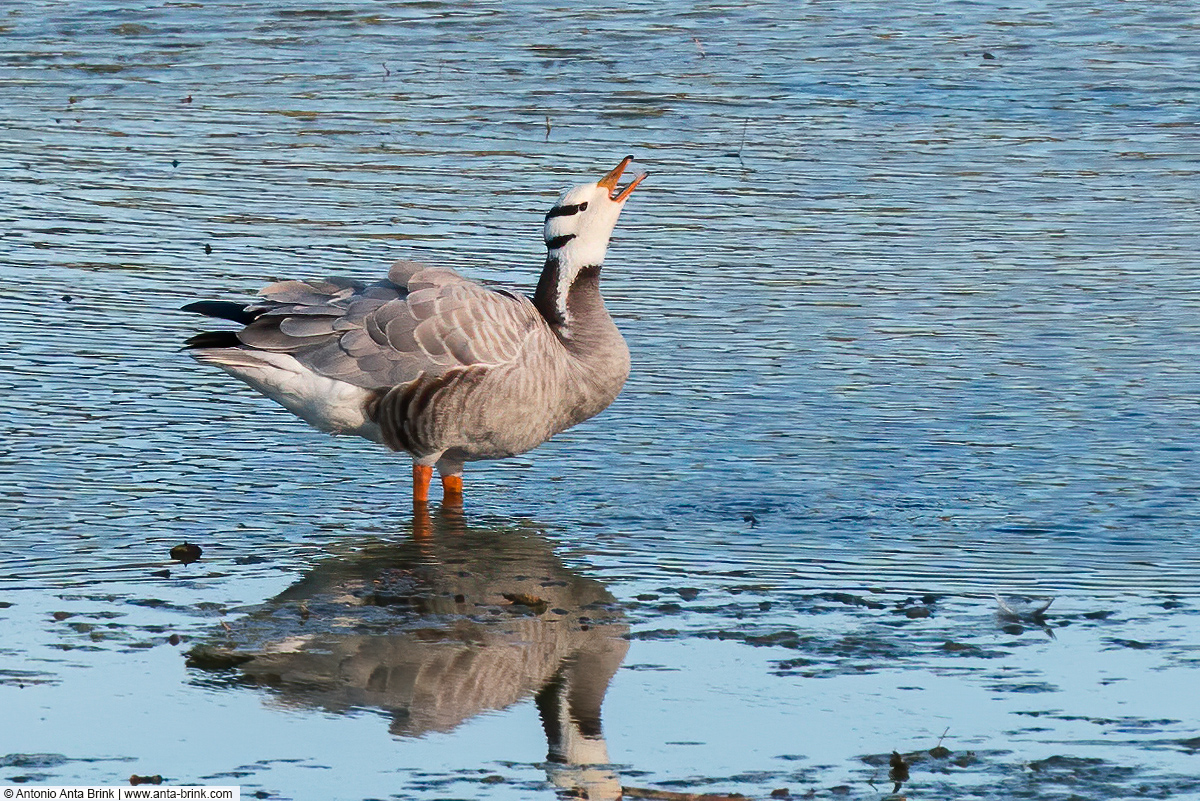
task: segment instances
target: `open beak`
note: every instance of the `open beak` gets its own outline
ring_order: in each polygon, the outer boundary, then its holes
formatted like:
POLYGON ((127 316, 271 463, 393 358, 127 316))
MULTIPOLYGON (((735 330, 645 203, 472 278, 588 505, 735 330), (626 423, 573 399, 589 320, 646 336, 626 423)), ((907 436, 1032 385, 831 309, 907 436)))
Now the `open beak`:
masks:
POLYGON ((618 183, 624 171, 633 160, 634 156, 627 156, 610 172, 596 183, 608 190, 610 199, 619 203, 624 202, 636 187, 648 174, 643 173, 635 177, 631 183, 622 190, 618 191, 618 183))

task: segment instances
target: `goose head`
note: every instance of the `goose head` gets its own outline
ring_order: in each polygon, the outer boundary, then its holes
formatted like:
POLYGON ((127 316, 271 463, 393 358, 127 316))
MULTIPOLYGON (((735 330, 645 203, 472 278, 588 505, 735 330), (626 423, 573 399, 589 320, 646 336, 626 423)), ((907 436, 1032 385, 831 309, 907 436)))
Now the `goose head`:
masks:
POLYGON ((618 187, 621 177, 634 156, 627 156, 610 172, 598 181, 573 187, 562 194, 545 217, 544 236, 548 251, 548 258, 557 261, 564 273, 571 273, 568 282, 582 267, 602 265, 610 237, 626 200, 641 181, 647 176, 643 172, 622 189, 618 187))

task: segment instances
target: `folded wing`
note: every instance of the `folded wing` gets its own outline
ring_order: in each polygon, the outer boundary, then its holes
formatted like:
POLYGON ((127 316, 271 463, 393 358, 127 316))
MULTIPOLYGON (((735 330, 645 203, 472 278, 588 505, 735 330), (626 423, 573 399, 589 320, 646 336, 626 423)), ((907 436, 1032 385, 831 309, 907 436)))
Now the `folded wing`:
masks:
POLYGON ((492 290, 443 268, 431 268, 411 262, 399 262, 390 270, 388 280, 368 285, 342 279, 279 282, 261 290, 262 301, 246 309, 257 316, 236 337, 246 348, 289 353, 309 369, 325 376, 369 389, 402 385, 422 375, 435 376, 466 366, 497 366, 515 360, 531 335, 544 322, 528 298, 502 290, 492 290))

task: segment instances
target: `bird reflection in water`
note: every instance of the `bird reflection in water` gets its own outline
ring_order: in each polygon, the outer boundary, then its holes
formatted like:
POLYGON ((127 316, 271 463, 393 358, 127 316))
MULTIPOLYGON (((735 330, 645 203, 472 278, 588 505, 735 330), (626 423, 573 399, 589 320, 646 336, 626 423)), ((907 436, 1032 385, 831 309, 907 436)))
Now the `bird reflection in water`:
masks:
POLYGON ((372 707, 391 715, 390 732, 403 737, 450 731, 481 712, 502 709, 533 696, 548 739, 547 773, 555 785, 590 798, 620 798, 620 780, 611 768, 600 724, 601 708, 608 685, 626 655, 628 626, 612 595, 599 582, 565 566, 541 532, 529 527, 467 525, 460 512, 448 509, 432 520, 427 516, 414 522, 414 537, 400 541, 371 541, 317 565, 300 581, 188 654, 191 667, 221 671, 237 670, 237 680, 269 688, 281 704, 340 712, 372 707))

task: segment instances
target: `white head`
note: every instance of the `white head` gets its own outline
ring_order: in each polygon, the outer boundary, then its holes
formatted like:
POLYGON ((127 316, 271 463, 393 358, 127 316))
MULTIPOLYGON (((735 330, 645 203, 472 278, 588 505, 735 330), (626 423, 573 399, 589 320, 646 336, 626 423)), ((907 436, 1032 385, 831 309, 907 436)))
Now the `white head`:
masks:
POLYGON ((603 262, 610 237, 625 202, 635 188, 646 176, 640 174, 622 190, 618 190, 618 180, 634 157, 628 155, 617 167, 597 182, 574 187, 561 195, 545 218, 544 235, 548 250, 548 257, 557 259, 566 272, 573 272, 584 266, 599 266, 603 262))
POLYGON ((597 182, 574 187, 562 194, 545 218, 544 235, 548 251, 546 265, 534 296, 534 303, 548 320, 557 325, 567 325, 570 321, 567 299, 572 286, 585 270, 597 273, 604 260, 610 237, 625 202, 636 187, 646 176, 638 175, 623 189, 618 189, 618 182, 633 157, 628 155, 617 167, 597 182))

